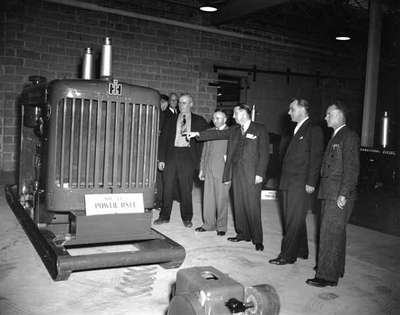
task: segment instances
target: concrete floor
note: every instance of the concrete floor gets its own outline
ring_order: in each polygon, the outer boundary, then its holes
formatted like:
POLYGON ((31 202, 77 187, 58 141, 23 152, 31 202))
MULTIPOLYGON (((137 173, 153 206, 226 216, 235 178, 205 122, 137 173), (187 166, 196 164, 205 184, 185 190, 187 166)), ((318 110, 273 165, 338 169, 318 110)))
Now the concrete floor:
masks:
MULTIPOLYGON (((181 268, 197 266, 213 266, 246 286, 266 283, 276 288, 280 298, 282 315, 319 314, 372 314, 400 314, 400 238, 353 225, 348 225, 348 241, 346 274, 337 287, 315 288, 304 284, 306 279, 314 276, 315 254, 315 216, 310 213, 307 218, 309 233, 310 260, 300 260, 294 265, 280 266, 270 265, 267 260, 276 256, 280 250, 281 231, 276 201, 262 201, 262 210, 265 252, 256 252, 250 243, 232 243, 212 232, 200 233, 193 231, 201 223, 199 190, 194 189, 194 227, 190 229, 183 227, 179 215, 179 205, 175 203, 170 224, 159 226, 158 230, 183 245, 186 250, 186 258, 181 268)), ((80 314, 91 315, 118 315, 165 314, 168 306, 171 286, 175 281, 177 269, 166 270, 157 265, 80 272, 72 273, 68 281, 54 282, 7 204, 4 195, 4 186, 0 187, 0 315, 48 315, 80 314)), ((232 219, 230 215, 227 236, 233 236, 232 219)), ((158 213, 154 213, 154 217, 158 218, 158 213)))

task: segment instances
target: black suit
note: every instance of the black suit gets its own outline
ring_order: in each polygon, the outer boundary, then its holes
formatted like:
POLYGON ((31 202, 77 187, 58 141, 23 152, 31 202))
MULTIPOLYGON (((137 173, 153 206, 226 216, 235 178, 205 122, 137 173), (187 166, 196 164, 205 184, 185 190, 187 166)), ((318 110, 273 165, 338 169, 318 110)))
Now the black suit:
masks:
POLYGON ((203 141, 221 139, 228 139, 227 158, 224 169, 223 178, 223 182, 232 181, 235 223, 235 230, 239 239, 252 240, 253 244, 263 243, 263 236, 261 218, 261 192, 262 184, 255 184, 255 175, 265 177, 269 154, 269 144, 268 135, 264 125, 255 122, 251 122, 248 129, 244 135, 242 135, 240 126, 236 125, 227 130, 209 130, 201 132, 198 140, 203 141))
POLYGON ((283 236, 280 257, 290 261, 295 261, 297 257, 308 258, 308 245, 306 225, 306 217, 309 198, 305 188, 306 184, 315 188, 318 182, 323 150, 323 134, 321 128, 312 124, 308 118, 300 127, 290 141, 283 160, 280 184, 282 206, 283 236))
POLYGON ((356 188, 358 180, 359 170, 359 154, 360 140, 356 133, 345 126, 329 141, 323 159, 321 170, 321 180, 318 198, 322 199, 321 220, 319 252, 318 256, 316 277, 330 281, 337 282, 339 277, 344 274, 346 241, 346 226, 351 214, 356 196, 356 188), (338 196, 345 196, 347 201, 343 209, 338 208, 337 203, 338 196))
MULTIPOLYGON (((175 141, 178 115, 172 115, 170 119, 165 119, 163 131, 160 136, 159 151, 159 162, 165 162, 164 179, 163 206, 160 213, 161 220, 169 220, 170 216, 177 183, 180 191, 181 205, 180 203, 181 216, 183 221, 191 221, 193 216, 192 194, 194 174, 196 169, 198 169, 201 155, 202 145, 191 138, 189 147, 175 147, 175 141)), ((191 113, 191 131, 201 131, 207 128, 208 125, 204 118, 195 114, 191 113)))
MULTIPOLYGON (((167 121, 176 118, 178 115, 178 111, 176 108, 173 113, 169 107, 164 110, 165 111, 160 111, 159 130, 159 147, 158 152, 160 152, 161 136, 164 130, 165 121, 167 121)), ((163 204, 163 183, 164 181, 163 176, 163 172, 158 170, 157 169, 156 186, 155 207, 158 208, 162 208, 163 204)))

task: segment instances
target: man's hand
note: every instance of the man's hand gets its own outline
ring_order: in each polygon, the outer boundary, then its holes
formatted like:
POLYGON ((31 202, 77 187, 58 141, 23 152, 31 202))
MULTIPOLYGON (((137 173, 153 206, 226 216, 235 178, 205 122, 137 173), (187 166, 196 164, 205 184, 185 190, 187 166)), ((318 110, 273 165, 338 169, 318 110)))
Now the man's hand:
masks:
POLYGON ((263 177, 262 177, 258 175, 256 175, 255 178, 255 184, 259 184, 263 182, 263 177))
POLYGON ((163 171, 165 167, 165 162, 159 162, 158 165, 158 169, 161 171, 163 171))
POLYGON ((341 209, 343 209, 344 208, 347 201, 346 197, 341 195, 339 197, 338 195, 337 202, 337 206, 341 209))
POLYGON ((202 181, 206 180, 205 179, 205 175, 204 175, 202 170, 200 170, 199 173, 198 178, 202 181))
POLYGON ((232 184, 231 183, 231 181, 225 181, 227 182, 223 182, 223 184, 228 185, 232 184))
POLYGON ((187 140, 190 140, 192 138, 197 137, 199 136, 199 132, 188 132, 181 134, 185 136, 186 136, 187 140))
POLYGON ((313 186, 307 185, 306 184, 305 189, 308 194, 312 194, 315 190, 315 187, 313 186))

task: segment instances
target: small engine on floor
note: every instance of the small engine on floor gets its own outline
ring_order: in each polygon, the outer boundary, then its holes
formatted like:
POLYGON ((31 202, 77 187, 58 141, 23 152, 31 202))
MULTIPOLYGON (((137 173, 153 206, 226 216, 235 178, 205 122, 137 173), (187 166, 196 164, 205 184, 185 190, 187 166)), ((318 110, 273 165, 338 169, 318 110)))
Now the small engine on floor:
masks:
POLYGON ((210 315, 240 314, 275 315, 279 314, 280 308, 280 301, 276 291, 272 286, 265 284, 248 287, 244 287, 238 282, 211 266, 182 269, 178 271, 176 283, 172 294, 173 296, 168 309, 168 315, 201 315, 199 314, 210 315))

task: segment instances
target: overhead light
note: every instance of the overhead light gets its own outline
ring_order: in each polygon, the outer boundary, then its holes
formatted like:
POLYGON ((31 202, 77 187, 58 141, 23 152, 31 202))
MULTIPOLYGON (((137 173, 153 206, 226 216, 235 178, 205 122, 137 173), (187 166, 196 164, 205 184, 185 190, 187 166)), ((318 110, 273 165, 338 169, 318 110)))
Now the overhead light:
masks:
POLYGON ((349 32, 345 30, 342 30, 340 31, 336 34, 335 39, 339 41, 347 41, 351 39, 349 32))
POLYGON ((343 35, 339 35, 335 37, 336 40, 341 41, 347 41, 351 39, 351 37, 349 36, 343 35))
POLYGON ((206 12, 216 12, 218 9, 216 7, 209 5, 203 5, 205 6, 201 6, 200 9, 201 11, 206 12))

